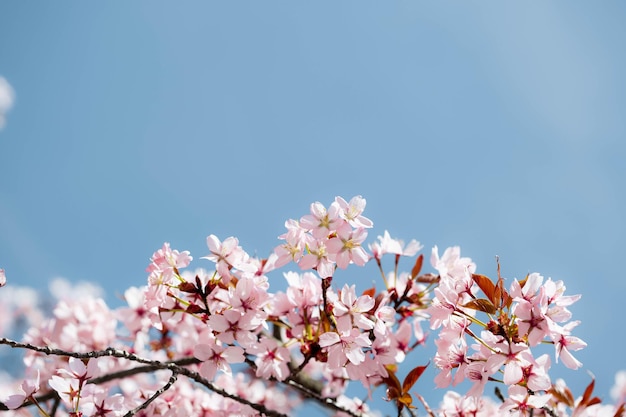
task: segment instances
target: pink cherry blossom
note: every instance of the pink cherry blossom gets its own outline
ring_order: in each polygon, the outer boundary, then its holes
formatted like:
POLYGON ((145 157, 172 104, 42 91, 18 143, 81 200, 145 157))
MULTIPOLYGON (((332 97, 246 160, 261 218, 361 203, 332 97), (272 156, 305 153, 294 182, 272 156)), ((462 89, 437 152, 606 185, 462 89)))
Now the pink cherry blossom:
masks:
POLYGON ((547 391, 551 386, 551 382, 548 373, 550 366, 550 357, 546 354, 542 355, 536 359, 533 358, 529 351, 525 351, 521 355, 526 364, 523 367, 523 374, 528 388, 534 391, 541 391, 539 390, 547 391))
POLYGON ((394 308, 389 305, 387 305, 389 301, 388 295, 383 297, 380 301, 376 310, 374 313, 375 323, 374 330, 377 335, 383 336, 388 334, 390 328, 394 325, 395 321, 395 316, 396 312, 394 308))
POLYGON ((488 380, 492 373, 486 363, 481 361, 476 361, 468 364, 465 370, 465 375, 467 379, 474 383, 468 392, 467 391, 467 396, 479 397, 483 394, 484 388, 488 380))
POLYGON ((58 393, 59 396, 70 409, 77 409, 77 403, 81 396, 82 384, 78 380, 60 377, 54 374, 48 382, 49 386, 58 393))
POLYGON ((359 329, 354 328, 340 334, 333 332, 327 332, 320 335, 319 340, 319 345, 323 348, 327 348, 328 356, 328 363, 331 369, 337 369, 343 367, 348 361, 356 365, 362 363, 365 359, 365 355, 362 348, 371 346, 371 342, 366 333, 361 333, 359 329))
POLYGON ((284 276, 288 284, 287 293, 286 293, 288 300, 293 307, 310 307, 317 306, 322 300, 322 293, 321 282, 313 273, 307 272, 300 274, 293 272, 286 272, 284 276))
POLYGON ((439 370, 439 372, 435 379, 436 387, 443 388, 447 387, 451 384, 456 385, 464 380, 466 369, 470 363, 467 357, 468 348, 464 339, 459 339, 455 344, 445 339, 440 338, 435 340, 437 347, 437 352, 434 359, 434 363, 439 370), (453 379, 452 375, 452 370, 456 371, 453 379))
POLYGON ((0 269, 0 287, 3 287, 5 284, 6 286, 6 279, 5 270, 1 268, 0 269))
POLYGON ((239 245, 238 239, 234 237, 229 237, 222 241, 215 235, 212 234, 207 237, 207 245, 211 254, 201 258, 210 260, 216 263, 218 272, 222 278, 228 281, 231 275, 231 267, 250 272, 255 272, 255 267, 248 263, 248 255, 239 245))
POLYGON ((285 240, 285 243, 278 246, 274 249, 274 252, 277 256, 276 265, 277 268, 285 265, 292 261, 297 263, 301 258, 306 244, 307 230, 296 220, 291 219, 285 222, 285 227, 289 230, 285 233, 279 236, 279 239, 285 240))
POLYGON ((109 395, 107 391, 102 389, 99 389, 94 391, 91 395, 82 397, 82 401, 81 408, 84 414, 91 417, 117 417, 123 415, 122 411, 124 403, 124 397, 120 394, 109 395))
POLYGON ((339 298, 334 293, 329 297, 333 303, 335 316, 336 316, 339 332, 348 331, 354 326, 367 330, 374 328, 374 322, 364 314, 368 312, 374 307, 375 301, 369 295, 365 295, 357 297, 355 290, 355 285, 349 286, 346 284, 341 291, 339 298))
POLYGON ((550 333, 550 325, 549 320, 544 314, 545 308, 541 305, 534 305, 525 300, 520 300, 516 299, 517 303, 512 312, 518 317, 518 328, 520 333, 526 336, 529 344, 532 347, 536 346, 544 340, 550 333))
MULTIPOLYGON (((369 405, 359 398, 358 397, 350 398, 344 395, 340 395, 337 400, 337 404, 346 409, 360 416, 365 417, 381 417, 381 413, 374 411, 370 409, 369 405)), ((343 412, 339 412, 335 414, 334 413, 333 417, 347 417, 350 415, 344 412, 343 412)))
POLYGON ((359 228, 355 230, 346 225, 337 230, 337 236, 330 239, 326 246, 329 253, 329 258, 336 263, 339 268, 344 269, 352 262, 359 266, 365 265, 369 259, 369 257, 361 245, 368 235, 364 228, 359 228))
POLYGON ((342 225, 342 221, 339 217, 340 213, 340 208, 338 204, 333 202, 327 210, 320 202, 315 202, 310 205, 310 214, 303 216, 300 220, 300 225, 305 228, 310 230, 314 238, 318 239, 326 237, 342 225))
POLYGON ((166 283, 172 283, 172 280, 178 269, 188 266, 192 259, 188 251, 179 252, 179 251, 170 249, 170 244, 166 242, 163 247, 154 253, 151 259, 151 264, 147 267, 147 272, 155 276, 154 281, 166 283))
POLYGON ((40 390, 40 373, 37 369, 35 378, 26 379, 22 382, 21 386, 22 394, 18 394, 10 395, 7 400, 4 401, 5 405, 11 410, 16 409, 22 405, 26 399, 31 398, 34 394, 40 390))
POLYGON ((259 343, 250 346, 246 352, 256 355, 255 364, 257 368, 256 375, 264 379, 269 379, 273 377, 280 381, 286 379, 290 372, 288 366, 291 356, 288 349, 282 346, 274 339, 263 337, 259 343))
POLYGON ((259 328, 263 323, 263 319, 256 311, 248 311, 242 314, 239 310, 230 309, 225 311, 221 314, 214 314, 210 316, 207 323, 210 329, 217 334, 217 339, 226 344, 233 344, 235 340, 243 347, 247 347, 256 343, 256 336, 253 331, 259 328))
MULTIPOLYGON (((128 305, 128 308, 121 308, 116 311, 116 317, 125 324, 125 327, 132 332, 135 332, 149 329, 152 322, 151 318, 149 316, 154 313, 149 311, 145 306, 145 295, 146 287, 141 288, 135 287, 129 287, 124 293, 124 298, 128 305)), ((158 318, 154 317, 155 322, 158 318)))
POLYGON ((69 378, 73 378, 78 380, 81 385, 85 383, 89 379, 98 376, 99 370, 97 360, 95 359, 88 360, 86 365, 82 360, 75 358, 71 357, 68 361, 68 369, 60 369, 57 371, 58 375, 69 378))
POLYGON ((553 340, 554 340, 557 359, 561 359, 565 366, 571 369, 578 369, 583 364, 574 357, 571 352, 579 350, 587 346, 587 344, 579 338, 574 336, 569 335, 570 330, 580 323, 578 322, 572 322, 565 326, 563 334, 552 335, 553 340))
POLYGON ((239 309, 243 311, 253 311, 264 316, 262 309, 269 300, 269 296, 266 290, 263 286, 260 286, 256 280, 249 278, 243 278, 238 281, 234 289, 231 288, 228 297, 227 303, 234 309, 239 309))
POLYGON ((503 411, 508 412, 508 415, 515 417, 520 416, 525 416, 529 415, 529 411, 535 409, 540 409, 546 405, 550 398, 550 395, 538 395, 530 394, 526 388, 518 385, 508 387, 508 397, 505 402, 501 405, 500 409, 503 411))
POLYGON ((321 278, 331 277, 334 273, 335 269, 335 263, 330 260, 326 245, 326 240, 311 238, 307 240, 307 246, 308 253, 304 255, 298 263, 301 269, 315 269, 321 278))
POLYGON ((533 305, 538 305, 545 302, 542 298, 543 293, 541 292, 543 280, 543 276, 537 273, 531 273, 526 278, 524 286, 521 288, 520 282, 514 279, 511 285, 510 295, 517 301, 525 300, 526 301, 533 305))
POLYGON ((405 246, 402 240, 392 238, 386 229, 383 236, 377 236, 378 241, 369 245, 370 250, 376 259, 380 259, 385 254, 392 254, 411 257, 416 255, 415 254, 424 247, 419 242, 413 239, 405 246))
POLYGON ((436 414, 446 417, 462 417, 466 416, 479 417, 491 417, 499 415, 498 407, 494 401, 486 397, 480 397, 464 396, 458 393, 449 390, 444 396, 440 408, 440 414, 436 414))
POLYGON ((522 367, 527 363, 523 359, 523 354, 528 353, 528 346, 524 343, 512 343, 505 339, 496 344, 498 350, 487 360, 487 364, 494 372, 501 369, 501 366, 504 365, 503 380, 506 385, 513 385, 523 381, 523 371, 522 367))
POLYGON ((195 346, 194 351, 194 356, 198 359, 203 362, 200 368, 200 374, 205 378, 212 381, 218 370, 230 375, 231 371, 230 364, 244 362, 245 358, 243 348, 236 346, 226 346, 219 345, 214 343, 202 343, 195 346))
POLYGON ((373 222, 369 219, 363 216, 362 215, 366 205, 366 200, 360 196, 356 196, 351 199, 349 203, 345 201, 342 197, 335 197, 335 203, 339 205, 341 217, 349 223, 353 228, 369 228, 373 227, 373 222))
POLYGON ((458 246, 447 248, 442 256, 439 258, 437 245, 432 248, 431 262, 432 266, 438 271, 441 277, 461 277, 465 276, 467 272, 474 273, 476 269, 476 265, 472 262, 470 258, 460 257, 460 249, 458 246))

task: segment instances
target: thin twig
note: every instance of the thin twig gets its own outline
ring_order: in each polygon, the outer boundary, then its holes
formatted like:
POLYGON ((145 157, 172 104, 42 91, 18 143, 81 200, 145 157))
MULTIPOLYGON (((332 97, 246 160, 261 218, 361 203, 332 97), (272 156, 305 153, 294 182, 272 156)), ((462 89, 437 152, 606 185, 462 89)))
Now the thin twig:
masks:
POLYGON ((333 410, 347 414, 353 417, 362 417, 362 414, 356 413, 353 411, 340 406, 336 402, 334 398, 323 397, 316 392, 303 385, 300 385, 297 381, 293 379, 287 378, 285 382, 291 387, 297 390, 304 396, 308 398, 313 399, 322 405, 333 410))
POLYGON ((432 417, 435 417, 435 415, 433 411, 431 409, 428 404, 423 397, 423 396, 417 393, 416 394, 415 394, 417 397, 418 398, 425 408, 426 412, 432 417))
POLYGON ((152 396, 145 401, 139 406, 125 414, 124 417, 132 417, 140 411, 148 407, 150 403, 151 403, 157 398, 170 388, 177 380, 177 373, 173 371, 170 378, 166 384, 155 392, 152 396))

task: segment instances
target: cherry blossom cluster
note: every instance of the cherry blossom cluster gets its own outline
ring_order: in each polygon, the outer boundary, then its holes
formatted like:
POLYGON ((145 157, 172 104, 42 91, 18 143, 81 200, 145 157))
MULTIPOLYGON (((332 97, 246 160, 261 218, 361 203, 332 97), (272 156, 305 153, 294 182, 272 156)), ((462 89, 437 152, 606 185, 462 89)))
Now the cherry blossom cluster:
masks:
MULTIPOLYGON (((25 378, 0 387, 0 402, 7 415, 82 416, 131 416, 294 415, 307 401, 319 404, 337 416, 378 416, 370 407, 372 399, 383 397, 395 405, 398 415, 415 415, 419 411, 433 416, 492 415, 575 416, 623 416, 626 387, 626 373, 617 373, 613 404, 603 404, 593 394, 594 380, 577 398, 563 381, 549 377, 553 361, 575 370, 582 365, 573 353, 587 345, 572 333, 578 324, 568 308, 581 297, 565 294, 565 284, 533 273, 506 286, 498 267, 497 280, 476 273, 476 265, 456 247, 446 249, 441 256, 436 246, 429 257, 433 272, 424 272, 423 246, 414 239, 407 244, 385 232, 372 243, 365 244, 372 221, 363 215, 366 200, 358 195, 348 201, 338 197, 327 207, 316 201, 300 220, 288 220, 279 243, 265 259, 249 255, 234 237, 207 236, 206 268, 191 269, 192 254, 174 249, 166 242, 149 260, 147 285, 125 290, 126 306, 113 310, 91 292, 64 292, 48 316, 36 308, 15 304, 7 317, 25 316, 28 328, 20 342, 2 337, 0 343, 24 350, 25 378), (443 390, 467 380, 470 387, 464 394, 448 390, 438 408, 430 407, 414 387, 429 366, 436 368, 435 385, 443 390), (333 280, 344 268, 359 267, 375 263, 380 273, 380 283, 371 288, 358 288, 357 284, 334 285, 333 280), (434 332, 435 355, 431 359, 422 347, 430 343, 425 327, 434 332), (284 282, 277 282, 275 270, 294 264, 298 269, 283 272, 284 282), (364 388, 362 397, 347 395, 350 384, 364 388), (553 355, 540 350, 545 345, 553 345, 553 355), (406 260, 412 267, 405 272, 400 269, 406 260), (394 267, 385 271, 389 259, 394 267)), ((0 318, 0 334, 8 334, 14 326, 0 318)), ((0 287, 6 283, 4 271, 0 269, 0 287)))

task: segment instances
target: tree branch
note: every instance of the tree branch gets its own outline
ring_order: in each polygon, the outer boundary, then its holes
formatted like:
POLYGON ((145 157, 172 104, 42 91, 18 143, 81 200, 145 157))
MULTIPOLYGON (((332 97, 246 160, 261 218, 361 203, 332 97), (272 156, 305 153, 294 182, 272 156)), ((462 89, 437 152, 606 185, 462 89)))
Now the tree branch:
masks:
MULTIPOLYGON (((273 410, 269 410, 263 405, 250 402, 246 399, 230 393, 220 388, 201 376, 196 372, 182 366, 175 362, 164 362, 143 358, 128 352, 110 347, 104 350, 87 352, 83 353, 77 352, 72 352, 46 347, 36 346, 31 344, 18 342, 7 338, 0 338, 0 345, 4 344, 14 348, 20 348, 34 351, 49 355, 71 357, 82 359, 89 359, 103 357, 107 356, 126 359, 132 361, 144 364, 149 366, 135 368, 121 372, 119 377, 129 376, 138 373, 166 369, 171 371, 175 374, 181 374, 193 380, 219 395, 232 400, 251 407, 263 415, 270 417, 287 417, 286 415, 273 410)), ((194 363, 195 358, 184 358, 179 361, 187 365, 194 363)), ((115 378, 107 376, 103 376, 100 382, 104 382, 115 378)), ((4 404, 0 403, 0 410, 9 410, 4 404)))
POLYGON ((148 407, 149 404, 151 403, 159 396, 169 389, 177 380, 177 373, 173 372, 168 382, 164 386, 159 389, 149 398, 139 406, 125 414, 124 417, 132 417, 140 411, 148 407))

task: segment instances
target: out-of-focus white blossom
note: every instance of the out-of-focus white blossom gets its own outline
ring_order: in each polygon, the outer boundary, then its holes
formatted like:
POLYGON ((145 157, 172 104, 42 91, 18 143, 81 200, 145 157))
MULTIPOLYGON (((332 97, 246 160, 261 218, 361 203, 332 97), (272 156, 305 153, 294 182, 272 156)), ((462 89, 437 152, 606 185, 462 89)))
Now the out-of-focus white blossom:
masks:
POLYGON ((5 115, 12 106, 14 101, 15 96, 14 91, 11 86, 6 79, 0 76, 0 129, 4 128, 5 122, 5 115))

